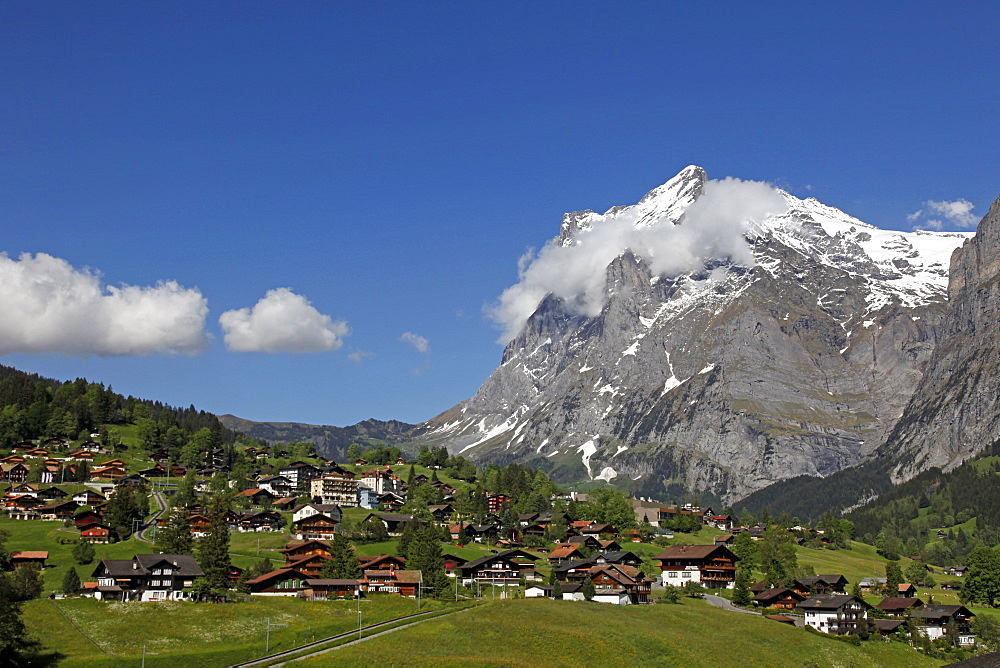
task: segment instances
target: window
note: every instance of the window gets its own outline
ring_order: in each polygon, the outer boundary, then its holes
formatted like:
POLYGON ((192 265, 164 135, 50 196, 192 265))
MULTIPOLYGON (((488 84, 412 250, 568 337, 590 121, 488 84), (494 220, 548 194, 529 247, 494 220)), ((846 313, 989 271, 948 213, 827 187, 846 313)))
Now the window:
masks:
POLYGON ((682 578, 689 579, 691 578, 691 572, 689 571, 685 571, 683 572, 682 573, 682 578))
POLYGON ((668 572, 668 578, 674 578, 674 579, 678 578, 679 574, 675 571, 670 571, 672 572, 668 572))

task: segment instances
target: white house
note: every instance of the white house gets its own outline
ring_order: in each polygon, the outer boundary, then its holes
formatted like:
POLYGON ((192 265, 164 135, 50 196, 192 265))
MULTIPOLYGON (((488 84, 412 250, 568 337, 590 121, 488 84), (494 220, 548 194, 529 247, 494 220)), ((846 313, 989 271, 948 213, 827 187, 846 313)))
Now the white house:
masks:
POLYGON ((799 604, 796 609, 804 613, 804 624, 811 627, 820 632, 836 635, 857 634, 859 625, 867 623, 866 618, 867 603, 851 595, 831 594, 812 597, 799 604))

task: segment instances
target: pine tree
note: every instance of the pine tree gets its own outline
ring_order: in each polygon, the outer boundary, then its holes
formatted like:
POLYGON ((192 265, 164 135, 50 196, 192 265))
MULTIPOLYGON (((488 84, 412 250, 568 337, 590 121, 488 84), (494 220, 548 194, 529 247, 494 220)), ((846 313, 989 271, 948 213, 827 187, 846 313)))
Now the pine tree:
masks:
POLYGON ((743 606, 751 605, 752 599, 752 595, 749 586, 749 575, 746 569, 739 567, 736 572, 734 590, 733 589, 732 601, 734 605, 743 606))
POLYGON ((442 555, 441 546, 437 539, 437 532, 433 527, 429 527, 416 533, 410 546, 407 561, 408 569, 421 571, 423 582, 433 584, 437 582, 440 574, 444 574, 444 560, 442 555))
POLYGON ((226 519, 227 506, 223 497, 217 496, 213 500, 209 515, 210 522, 207 535, 199 541, 197 548, 197 560, 205 574, 206 579, 213 590, 223 591, 229 588, 229 572, 231 565, 229 551, 229 531, 226 519))
POLYGON ((557 578, 552 586, 552 598, 556 600, 561 600, 563 596, 562 586, 557 578))
POLYGON ((584 579, 581 590, 585 600, 590 601, 593 599, 596 594, 596 589, 592 579, 591 580, 589 577, 584 579))
POLYGON ((194 554, 194 542, 191 534, 190 523, 187 510, 182 507, 176 507, 171 512, 165 524, 156 534, 156 548, 160 551, 167 554, 194 554))
POLYGON ((410 546, 420 529, 421 524, 414 519, 405 522, 398 544, 398 554, 409 561, 410 558, 410 546))
POLYGON ((69 595, 74 595, 78 593, 81 586, 81 582, 76 570, 74 567, 69 567, 64 576, 61 587, 64 594, 69 595))
POLYGON ((89 542, 81 540, 74 547, 72 551, 72 556, 77 563, 82 565, 89 564, 92 562, 96 555, 94 547, 89 542))
POLYGON ((331 577, 342 579, 360 579, 362 575, 360 563, 352 545, 343 534, 335 534, 331 544, 331 556, 330 563, 332 572, 336 574, 331 577))

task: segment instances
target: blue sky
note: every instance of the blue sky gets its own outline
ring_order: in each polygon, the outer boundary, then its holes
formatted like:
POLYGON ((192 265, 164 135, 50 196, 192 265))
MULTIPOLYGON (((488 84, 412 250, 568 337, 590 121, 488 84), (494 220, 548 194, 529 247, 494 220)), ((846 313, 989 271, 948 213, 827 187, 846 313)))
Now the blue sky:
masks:
POLYGON ((483 310, 516 281, 518 257, 556 235, 562 212, 630 204, 689 164, 702 165, 711 176, 761 180, 825 202, 882 228, 911 229, 909 216, 932 202, 968 201, 977 221, 1000 192, 997 110, 1000 106, 999 7, 995 2, 827 5, 812 3, 262 3, 7 2, 0 5, 0 214, 6 265, 0 269, 0 363, 66 380, 80 376, 109 384, 120 392, 252 419, 347 425, 369 417, 421 422, 471 395, 500 361, 499 331, 483 310))

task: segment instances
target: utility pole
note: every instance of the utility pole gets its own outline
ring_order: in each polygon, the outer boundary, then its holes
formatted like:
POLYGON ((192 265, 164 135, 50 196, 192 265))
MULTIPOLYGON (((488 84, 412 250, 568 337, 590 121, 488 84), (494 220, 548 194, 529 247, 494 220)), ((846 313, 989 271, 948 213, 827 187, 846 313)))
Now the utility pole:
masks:
POLYGON ((270 630, 272 626, 276 627, 287 626, 287 624, 272 623, 268 617, 267 621, 266 642, 265 654, 269 654, 269 644, 270 630))
POLYGON ((357 615, 358 613, 358 632, 359 634, 358 639, 361 640, 362 634, 362 623, 361 598, 361 592, 360 587, 356 592, 356 596, 358 604, 357 615))
POLYGON ((147 654, 152 655, 157 655, 158 653, 151 652, 147 652, 146 650, 146 646, 144 643, 142 653, 142 663, 141 661, 142 668, 145 668, 145 658, 147 654))

